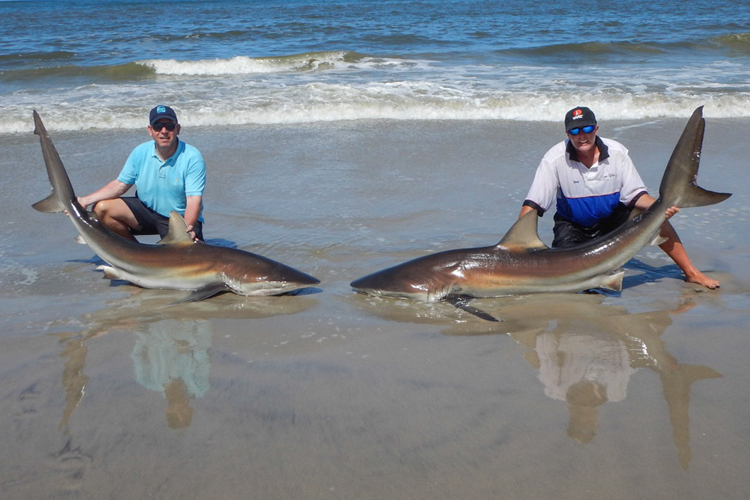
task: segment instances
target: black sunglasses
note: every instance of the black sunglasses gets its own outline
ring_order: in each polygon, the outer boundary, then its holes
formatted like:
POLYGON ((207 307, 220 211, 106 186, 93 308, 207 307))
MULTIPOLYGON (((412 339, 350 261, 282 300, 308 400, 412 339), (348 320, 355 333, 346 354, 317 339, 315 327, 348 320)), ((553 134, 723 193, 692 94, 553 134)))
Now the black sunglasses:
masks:
POLYGON ((585 134, 589 134, 590 133, 595 129, 595 125, 589 125, 581 128, 579 127, 568 130, 568 133, 574 136, 577 136, 581 131, 585 134))
POLYGON ((161 128, 165 128, 169 131, 173 131, 176 127, 178 125, 174 122, 169 121, 171 122, 158 122, 152 125, 152 129, 156 131, 157 132, 159 132, 163 129, 161 128))

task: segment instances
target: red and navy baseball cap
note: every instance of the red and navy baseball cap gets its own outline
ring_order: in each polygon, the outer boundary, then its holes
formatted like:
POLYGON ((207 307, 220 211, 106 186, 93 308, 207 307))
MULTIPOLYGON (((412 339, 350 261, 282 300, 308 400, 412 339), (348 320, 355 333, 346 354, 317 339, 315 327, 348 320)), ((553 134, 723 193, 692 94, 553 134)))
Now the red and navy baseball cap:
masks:
POLYGON ((578 128, 597 124, 596 118, 594 112, 587 107, 576 107, 567 112, 565 116, 565 129, 568 131, 574 128, 578 128))

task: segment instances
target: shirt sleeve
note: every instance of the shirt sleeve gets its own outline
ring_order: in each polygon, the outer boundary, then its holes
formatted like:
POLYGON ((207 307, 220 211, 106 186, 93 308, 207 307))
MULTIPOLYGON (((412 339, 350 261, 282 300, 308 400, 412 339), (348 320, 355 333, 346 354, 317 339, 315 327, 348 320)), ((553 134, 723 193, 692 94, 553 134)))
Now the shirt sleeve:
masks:
POLYGON ((194 150, 194 154, 191 159, 186 171, 185 184, 185 196, 202 196, 205 189, 206 181, 206 166, 201 154, 196 150, 194 150))
POLYGON ((622 187, 620 193, 620 201, 628 207, 641 195, 647 192, 647 189, 626 149, 623 150, 621 159, 622 177, 622 187))
POLYGON ((557 197, 557 193, 560 185, 558 176, 553 163, 547 154, 542 159, 538 167, 533 181, 525 200, 536 205, 545 212, 551 208, 557 197))
POLYGON ((133 150, 126 161, 117 179, 119 181, 125 184, 131 185, 135 184, 140 173, 140 168, 144 162, 144 151, 145 149, 142 144, 133 150))

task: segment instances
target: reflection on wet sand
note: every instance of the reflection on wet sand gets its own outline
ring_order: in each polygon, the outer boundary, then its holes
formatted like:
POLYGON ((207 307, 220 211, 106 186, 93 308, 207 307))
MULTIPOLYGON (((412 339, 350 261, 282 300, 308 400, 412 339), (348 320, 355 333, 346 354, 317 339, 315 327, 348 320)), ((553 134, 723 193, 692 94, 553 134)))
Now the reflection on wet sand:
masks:
POLYGON ((66 406, 59 428, 66 428, 73 412, 80 402, 83 396, 86 385, 89 379, 83 372, 83 368, 87 353, 87 348, 82 338, 74 334, 61 334, 60 341, 66 344, 63 352, 60 356, 66 359, 62 377, 62 382, 66 395, 66 406))
POLYGON ((84 396, 89 377, 83 372, 88 351, 87 342, 110 332, 133 332, 137 337, 131 356, 133 361, 136 382, 148 389, 163 393, 167 401, 165 413, 168 426, 174 429, 187 427, 192 423, 193 410, 189 402, 202 396, 209 388, 210 355, 212 328, 209 319, 214 317, 250 319, 286 314, 294 314, 313 306, 316 301, 309 296, 255 297, 243 300, 229 295, 216 297, 209 301, 172 305, 173 295, 167 291, 133 288, 131 296, 112 304, 112 308, 101 310, 79 319, 86 327, 79 333, 56 334, 65 348, 60 356, 66 359, 61 379, 67 397, 60 428, 66 428, 75 410, 84 396))
POLYGON ((680 465, 686 470, 691 459, 689 440, 689 405, 691 384, 699 380, 717 378, 723 376, 707 366, 681 364, 667 349, 660 337, 672 323, 672 316, 684 313, 694 307, 693 294, 689 293, 677 300, 682 304, 675 309, 632 314, 620 305, 604 305, 605 297, 598 294, 547 294, 479 300, 472 304, 502 320, 498 323, 486 322, 454 309, 447 303, 425 304, 378 299, 367 300, 370 310, 390 320, 442 324, 453 321, 451 326, 443 330, 445 335, 461 336, 506 334, 527 348, 524 358, 537 372, 547 397, 568 403, 568 435, 577 442, 588 443, 594 438, 598 429, 598 410, 603 404, 624 401, 631 376, 641 368, 647 368, 659 374, 667 407, 680 465))
POLYGON ((602 296, 594 295, 581 300, 576 295, 556 297, 552 302, 545 296, 536 297, 503 310, 505 317, 512 318, 519 330, 507 332, 515 340, 528 349, 523 358, 537 370, 546 396, 567 403, 569 416, 568 435, 577 442, 586 443, 593 439, 598 429, 598 410, 601 405, 625 400, 630 377, 641 368, 647 368, 657 373, 661 380, 663 395, 669 409, 669 416, 680 465, 687 470, 691 457, 689 438, 689 413, 690 387, 694 381, 722 377, 719 373, 706 366, 681 364, 667 349, 660 336, 672 323, 672 316, 683 313, 696 305, 688 300, 675 310, 629 314, 623 307, 602 305, 602 296))
POLYGON ((191 400, 202 396, 209 387, 209 374, 210 368, 209 351, 211 343, 211 331, 210 322, 203 320, 185 321, 171 319, 144 324, 144 328, 136 330, 136 342, 131 356, 135 368, 136 382, 151 390, 164 393, 168 403, 165 412, 167 422, 170 428, 180 428, 189 426, 192 421, 193 410, 190 406, 191 400))

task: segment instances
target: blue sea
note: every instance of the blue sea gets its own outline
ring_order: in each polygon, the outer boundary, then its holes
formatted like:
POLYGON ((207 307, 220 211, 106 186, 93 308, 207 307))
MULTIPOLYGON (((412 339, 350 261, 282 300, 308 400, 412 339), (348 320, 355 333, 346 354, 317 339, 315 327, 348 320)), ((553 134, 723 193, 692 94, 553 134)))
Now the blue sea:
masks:
POLYGON ((495 120, 558 121, 567 109, 585 102, 606 120, 688 116, 697 105, 705 105, 707 118, 750 117, 750 10, 745 0, 635 0, 625 1, 593 0, 583 4, 546 0, 521 2, 465 0, 328 0, 186 1, 171 3, 135 0, 61 1, 0 1, 0 135, 30 132, 32 108, 44 115, 50 130, 78 130, 143 127, 145 113, 156 103, 172 104, 180 113, 181 122, 192 125, 247 124, 284 124, 366 119, 412 120, 495 120))

